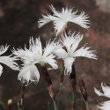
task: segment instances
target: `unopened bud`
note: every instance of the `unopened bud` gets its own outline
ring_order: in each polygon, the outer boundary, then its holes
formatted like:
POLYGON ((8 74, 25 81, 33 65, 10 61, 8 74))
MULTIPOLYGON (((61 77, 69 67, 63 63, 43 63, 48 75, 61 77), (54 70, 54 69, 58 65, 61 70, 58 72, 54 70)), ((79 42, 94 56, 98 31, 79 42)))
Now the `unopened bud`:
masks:
POLYGON ((11 105, 13 103, 12 99, 9 99, 7 103, 9 105, 11 105))
POLYGON ((81 78, 79 81, 79 85, 80 91, 85 101, 87 101, 88 96, 87 93, 85 84, 83 80, 81 78))
POLYGON ((55 99, 55 94, 53 89, 53 85, 51 79, 51 78, 47 70, 46 66, 42 66, 43 75, 46 82, 47 82, 48 90, 50 96, 54 101, 55 99))
POLYGON ((51 84, 48 88, 49 94, 52 99, 55 100, 55 92, 54 94, 53 86, 51 84))

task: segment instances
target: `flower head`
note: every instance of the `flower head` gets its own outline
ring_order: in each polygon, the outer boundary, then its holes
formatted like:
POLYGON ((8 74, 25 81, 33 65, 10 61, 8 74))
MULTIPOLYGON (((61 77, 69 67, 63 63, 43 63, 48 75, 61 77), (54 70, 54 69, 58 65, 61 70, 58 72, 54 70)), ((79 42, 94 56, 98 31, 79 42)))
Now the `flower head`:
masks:
POLYGON ((59 58, 63 59, 65 68, 65 74, 70 74, 72 71, 72 65, 77 57, 85 57, 93 59, 97 59, 95 53, 94 55, 94 50, 90 50, 90 47, 86 47, 86 45, 82 46, 81 48, 77 49, 80 42, 83 38, 83 35, 80 35, 79 33, 75 35, 75 33, 72 34, 68 36, 65 34, 65 35, 61 41, 63 47, 59 49, 58 49, 54 52, 58 57, 59 58))
MULTIPOLYGON (((103 96, 109 98, 110 98, 110 87, 103 83, 101 83, 101 87, 103 91, 103 93, 99 91, 101 90, 97 90, 95 87, 94 89, 95 93, 99 96, 103 96)), ((109 110, 110 108, 110 101, 106 101, 104 102, 103 102, 99 105, 98 106, 99 109, 102 110, 109 110)))
POLYGON ((65 7, 67 8, 62 8, 62 11, 60 12, 56 10, 52 5, 51 8, 50 6, 52 13, 53 11, 53 15, 48 14, 46 15, 42 15, 43 18, 38 21, 38 27, 40 28, 46 24, 52 21, 54 25, 54 28, 57 36, 61 31, 63 31, 67 25, 68 22, 71 22, 76 24, 82 27, 87 29, 88 27, 89 29, 89 22, 88 17, 89 19, 88 15, 87 15, 83 12, 82 11, 80 15, 77 14, 77 11, 73 11, 73 10, 74 9, 70 8, 65 7))
POLYGON ((20 80, 24 83, 25 81, 28 85, 29 82, 38 82, 40 77, 39 71, 38 70, 36 66, 35 65, 35 64, 39 64, 43 66, 46 64, 49 64, 53 69, 57 69, 58 68, 55 58, 54 60, 55 56, 52 52, 53 52, 53 50, 57 49, 59 45, 58 46, 56 42, 55 44, 55 41, 50 42, 50 40, 47 44, 45 48, 42 48, 42 44, 41 43, 40 38, 36 38, 35 40, 32 38, 30 38, 29 45, 29 49, 26 48, 26 47, 23 49, 18 49, 13 51, 13 54, 20 58, 21 58, 21 59, 23 62, 23 66, 19 73, 18 78, 20 80))
POLYGON ((3 68, 1 64, 5 64, 6 65, 12 69, 15 70, 19 70, 19 67, 17 63, 15 61, 18 59, 16 57, 12 57, 12 55, 6 56, 2 56, 2 54, 3 54, 8 50, 9 46, 5 45, 7 46, 0 46, 0 64, 1 62, 0 67, 0 76, 1 76, 3 72, 3 68))

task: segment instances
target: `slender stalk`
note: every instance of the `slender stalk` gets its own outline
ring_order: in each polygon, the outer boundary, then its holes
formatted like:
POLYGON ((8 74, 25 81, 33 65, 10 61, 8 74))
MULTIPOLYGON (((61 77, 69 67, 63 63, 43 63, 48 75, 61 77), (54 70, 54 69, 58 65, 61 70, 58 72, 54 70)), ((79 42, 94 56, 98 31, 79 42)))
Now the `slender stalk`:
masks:
POLYGON ((77 84, 76 73, 74 63, 72 66, 72 71, 70 75, 71 85, 72 83, 73 95, 73 104, 72 102, 73 106, 73 110, 77 109, 76 108, 76 90, 77 84))
POLYGON ((50 103, 48 101, 48 110, 50 110, 50 103))
POLYGON ((53 100, 54 110, 58 110, 55 100, 53 100))
POLYGON ((89 106, 87 101, 85 101, 86 109, 87 110, 89 110, 89 106))
POLYGON ((60 95, 62 91, 63 86, 61 82, 60 85, 57 97, 58 97, 57 104, 58 108, 60 104, 60 95))
POLYGON ((58 99, 57 104, 59 108, 60 100, 60 95, 62 91, 64 78, 64 67, 63 60, 59 60, 61 61, 60 64, 60 68, 61 66, 60 71, 60 84, 58 93, 57 98, 58 99))
POLYGON ((62 59, 61 61, 61 65, 60 76, 61 74, 60 81, 60 86, 64 85, 63 84, 64 78, 64 64, 62 59))
POLYGON ((58 93, 58 97, 59 99, 62 89, 63 86, 61 82, 60 85, 58 93))
POLYGON ((60 85, 58 95, 59 98, 62 88, 64 79, 64 67, 63 60, 61 60, 61 65, 60 76, 61 74, 60 79, 60 85))
POLYGON ((17 104, 18 106, 18 110, 24 110, 24 105, 23 104, 24 100, 24 96, 25 86, 26 85, 22 84, 22 87, 20 91, 20 100, 17 104))

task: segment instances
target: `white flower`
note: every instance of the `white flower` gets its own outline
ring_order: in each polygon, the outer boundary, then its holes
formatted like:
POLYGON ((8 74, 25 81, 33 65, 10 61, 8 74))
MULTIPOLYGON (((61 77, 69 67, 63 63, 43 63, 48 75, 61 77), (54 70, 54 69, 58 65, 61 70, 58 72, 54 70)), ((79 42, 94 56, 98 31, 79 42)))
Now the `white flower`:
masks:
POLYGON ((89 22, 88 18, 89 18, 87 14, 86 16, 84 12, 81 12, 80 16, 79 14, 78 16, 77 11, 73 11, 73 9, 71 8, 66 8, 64 9, 63 7, 61 12, 57 11, 56 10, 52 5, 51 8, 51 9, 53 13, 53 15, 48 14, 46 15, 42 15, 43 18, 38 21, 38 27, 40 28, 46 24, 52 21, 54 25, 54 28, 57 36, 61 31, 63 31, 67 25, 68 22, 71 22, 76 24, 82 27, 87 29, 88 27, 89 29, 89 22))
POLYGON ((63 46, 63 48, 57 49, 54 53, 59 57, 57 58, 62 58, 64 61, 65 71, 65 75, 68 74, 70 74, 72 71, 72 66, 74 62, 77 57, 85 57, 93 59, 97 59, 95 54, 93 53, 96 51, 92 50, 88 50, 90 49, 90 47, 86 47, 85 45, 79 49, 77 49, 80 42, 83 38, 83 35, 77 34, 75 35, 74 33, 68 36, 65 34, 65 36, 64 36, 62 41, 61 39, 61 43, 63 46))
POLYGON ((35 64, 39 64, 43 66, 43 65, 48 64, 54 69, 57 69, 58 68, 56 60, 55 59, 54 60, 55 56, 56 55, 52 54, 53 50, 57 49, 57 48, 61 46, 53 41, 51 42, 49 41, 44 49, 43 50, 42 45, 40 39, 41 38, 36 38, 35 41, 32 37, 30 40, 30 42, 29 49, 26 48, 26 47, 23 49, 14 50, 13 53, 15 55, 19 57, 20 57, 23 62, 23 66, 19 73, 18 78, 20 80, 24 83, 25 81, 28 85, 29 82, 39 82, 40 76, 39 72, 36 66, 35 65, 35 64))
MULTIPOLYGON (((97 90, 95 87, 94 89, 95 93, 99 96, 103 96, 109 98, 110 98, 110 87, 103 83, 101 83, 101 87, 103 91, 103 93, 99 91, 101 90, 97 90)), ((103 102, 99 105, 98 106, 99 109, 102 110, 110 110, 110 101, 107 101, 103 102)))
MULTIPOLYGON (((15 61, 17 60, 16 57, 12 57, 11 55, 7 56, 2 56, 2 54, 3 54, 8 50, 9 46, 5 45, 7 46, 0 46, 0 63, 7 65, 9 67, 14 70, 19 70, 19 68, 16 62, 15 61)), ((3 72, 3 68, 1 64, 0 65, 0 76, 1 76, 3 72)))

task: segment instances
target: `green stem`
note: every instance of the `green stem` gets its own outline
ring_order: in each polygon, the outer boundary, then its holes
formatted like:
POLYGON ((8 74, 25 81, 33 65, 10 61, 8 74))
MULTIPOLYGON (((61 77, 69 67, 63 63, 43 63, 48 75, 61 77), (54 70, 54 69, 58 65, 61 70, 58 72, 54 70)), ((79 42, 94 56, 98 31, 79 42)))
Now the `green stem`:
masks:
POLYGON ((57 103, 59 108, 60 102, 60 95, 63 87, 62 83, 60 83, 60 87, 58 92, 58 96, 57 96, 58 98, 58 102, 57 103))
POLYGON ((48 101, 48 110, 50 110, 50 103, 48 101))
POLYGON ((62 83, 60 83, 60 87, 58 93, 58 98, 59 98, 63 87, 62 83))
POLYGON ((53 100, 54 110, 58 110, 58 108, 56 104, 55 100, 53 100))
POLYGON ((73 103, 74 101, 73 106, 73 110, 77 109, 76 108, 76 93, 77 81, 75 67, 74 63, 72 66, 72 71, 70 75, 70 78, 73 91, 73 100, 74 98, 73 103))
POLYGON ((87 101, 85 101, 86 109, 87 110, 89 110, 89 106, 87 101))
POLYGON ((25 85, 23 83, 20 93, 20 103, 18 105, 18 110, 24 110, 24 104, 23 106, 24 98, 25 85))
POLYGON ((73 96, 72 102, 73 110, 77 109, 76 108, 76 95, 74 91, 73 96))
POLYGON ((62 90, 64 77, 64 70, 63 61, 61 59, 61 63, 60 76, 61 74, 60 79, 60 85, 57 97, 58 97, 58 105, 59 107, 60 99, 60 95, 62 90))

